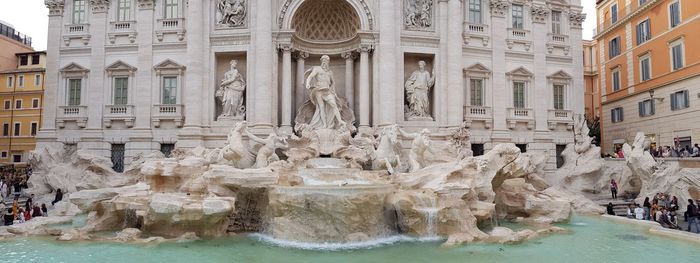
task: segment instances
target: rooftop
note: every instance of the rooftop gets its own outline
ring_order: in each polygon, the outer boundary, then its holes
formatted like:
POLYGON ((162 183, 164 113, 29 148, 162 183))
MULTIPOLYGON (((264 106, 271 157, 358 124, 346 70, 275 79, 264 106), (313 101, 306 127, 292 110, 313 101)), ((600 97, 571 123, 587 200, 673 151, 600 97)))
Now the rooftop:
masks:
POLYGON ((30 47, 32 46, 32 38, 23 34, 18 31, 17 31, 11 26, 4 23, 4 22, 0 21, 0 34, 23 44, 30 47))

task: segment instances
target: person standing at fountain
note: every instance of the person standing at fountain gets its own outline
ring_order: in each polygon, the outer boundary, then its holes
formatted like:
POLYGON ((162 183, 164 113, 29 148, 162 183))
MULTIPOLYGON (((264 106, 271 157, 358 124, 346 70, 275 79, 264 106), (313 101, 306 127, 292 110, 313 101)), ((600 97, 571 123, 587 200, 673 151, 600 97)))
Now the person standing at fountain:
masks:
POLYGON ((55 198, 52 202, 52 206, 61 201, 62 201, 63 195, 63 194, 60 188, 58 189, 57 189, 56 193, 55 198))
POLYGON ((695 225, 696 231, 696 233, 700 233, 700 224, 698 221, 698 208, 694 203, 693 199, 688 199, 687 212, 688 232, 692 232, 691 230, 693 225, 695 225))
MULTIPOLYGON (((646 197, 643 204, 646 215, 649 215, 652 206, 649 200, 649 197, 646 197)), ((650 220, 650 218, 648 216, 644 219, 646 220, 650 220)))
POLYGON ((6 212, 4 215, 4 225, 7 226, 12 225, 14 221, 14 217, 13 210, 12 208, 8 208, 7 207, 6 212))
POLYGON ((612 196, 612 199, 616 199, 617 198, 618 186, 615 180, 613 178, 610 183, 611 192, 612 196))
POLYGON ((342 119, 340 112, 339 100, 335 90, 335 82, 333 73, 330 69, 330 57, 326 55, 321 57, 321 66, 315 66, 310 69, 310 73, 306 80, 306 87, 310 92, 310 101, 315 107, 315 111, 309 125, 311 128, 330 129, 336 129, 347 124, 342 119))
POLYGON ((635 217, 638 220, 644 220, 645 216, 645 212, 637 203, 635 210, 634 209, 635 217))
POLYGON ((609 215, 613 215, 614 217, 615 213, 613 209, 614 207, 612 203, 610 202, 607 206, 607 214, 609 215))

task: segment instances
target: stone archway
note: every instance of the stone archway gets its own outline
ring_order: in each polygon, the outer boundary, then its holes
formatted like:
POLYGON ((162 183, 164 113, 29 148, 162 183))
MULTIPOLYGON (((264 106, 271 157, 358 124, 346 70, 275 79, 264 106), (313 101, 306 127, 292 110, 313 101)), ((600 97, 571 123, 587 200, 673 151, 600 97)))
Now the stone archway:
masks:
POLYGON ((302 5, 308 2, 320 1, 335 2, 343 2, 350 5, 354 9, 355 13, 359 19, 360 25, 359 30, 370 31, 374 29, 374 19, 366 0, 285 0, 279 13, 278 20, 278 25, 280 29, 285 30, 293 29, 292 22, 294 17, 302 5))

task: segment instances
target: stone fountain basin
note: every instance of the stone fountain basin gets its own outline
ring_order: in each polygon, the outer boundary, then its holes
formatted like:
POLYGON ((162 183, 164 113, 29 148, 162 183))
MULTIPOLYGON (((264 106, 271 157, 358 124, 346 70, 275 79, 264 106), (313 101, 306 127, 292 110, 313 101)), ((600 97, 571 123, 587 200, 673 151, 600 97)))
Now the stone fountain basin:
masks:
POLYGON ((374 184, 370 185, 356 185, 334 186, 325 185, 307 186, 275 186, 270 189, 269 196, 268 218, 269 222, 266 232, 276 239, 292 241, 315 243, 345 243, 365 241, 387 236, 394 232, 388 223, 385 213, 385 200, 395 189, 393 185, 383 184, 374 184))

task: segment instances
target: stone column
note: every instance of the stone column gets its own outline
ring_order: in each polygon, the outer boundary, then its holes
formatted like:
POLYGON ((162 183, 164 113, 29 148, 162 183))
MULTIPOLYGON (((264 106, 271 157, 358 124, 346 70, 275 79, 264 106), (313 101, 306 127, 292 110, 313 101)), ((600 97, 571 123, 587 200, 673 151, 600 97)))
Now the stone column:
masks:
POLYGON ((84 101, 81 98, 81 105, 87 105, 88 113, 87 127, 81 135, 81 140, 78 144, 79 149, 87 150, 91 154, 106 157, 110 155, 110 146, 109 142, 104 142, 103 131, 103 121, 102 121, 105 104, 105 100, 110 98, 105 98, 105 91, 111 87, 111 85, 105 86, 110 81, 105 79, 106 75, 105 70, 105 44, 107 32, 111 30, 108 25, 108 15, 109 3, 97 2, 90 5, 92 12, 88 19, 90 26, 90 32, 91 36, 89 44, 91 46, 90 65, 91 70, 87 78, 88 85, 83 86, 87 89, 87 96, 84 101))
POLYGON ((281 114, 282 114, 281 121, 281 127, 280 132, 283 134, 292 134, 292 128, 291 124, 292 118, 292 88, 293 90, 292 79, 291 59, 292 53, 291 44, 281 44, 279 49, 283 52, 282 79, 282 89, 281 93, 282 97, 281 114))
POLYGON ((252 116, 252 127, 256 128, 256 132, 265 132, 272 128, 273 112, 272 113, 274 101, 270 99, 273 95, 272 79, 273 61, 273 53, 274 49, 272 35, 272 18, 269 11, 272 10, 271 0, 257 0, 252 2, 255 4, 254 11, 253 17, 252 40, 252 49, 254 56, 253 81, 250 90, 253 94, 249 98, 248 102, 249 116, 252 116))
MULTIPOLYGON (((137 40, 139 53, 136 67, 138 68, 135 74, 135 81, 131 82, 134 84, 131 90, 135 96, 129 96, 135 100, 130 103, 134 105, 135 125, 130 140, 134 145, 132 153, 148 153, 153 149, 157 149, 158 145, 153 145, 152 141, 153 137, 151 130, 152 100, 153 89, 160 89, 160 82, 152 83, 153 69, 153 55, 152 34, 137 34, 137 40)), ((135 19, 138 32, 153 32, 154 26, 154 1, 141 1, 135 19)))
POLYGON ((433 99, 431 107, 431 111, 435 120, 440 127, 446 127, 448 123, 448 115, 449 105, 447 101, 448 99, 450 90, 448 78, 450 70, 449 67, 449 62, 453 60, 448 55, 449 31, 448 24, 449 26, 448 16, 449 12, 447 4, 447 0, 439 0, 437 8, 439 16, 436 17, 435 23, 439 23, 439 35, 440 39, 439 44, 439 50, 433 65, 436 69, 435 84, 433 88, 433 99))
POLYGON ((346 64, 345 69, 345 98, 348 103, 350 108, 354 110, 354 61, 357 55, 353 52, 346 52, 340 55, 345 59, 346 64))
POLYGON ((369 67, 369 53, 371 49, 370 45, 362 45, 359 50, 360 54, 359 85, 359 123, 360 131, 363 132, 370 130, 370 90, 369 67))
POLYGON ((463 76, 462 41, 463 43, 462 32, 462 15, 461 0, 449 0, 447 5, 449 12, 447 30, 447 66, 446 70, 447 78, 447 92, 446 96, 447 106, 447 127, 456 127, 460 125, 463 120, 464 93, 463 76))
POLYGON ((63 42, 61 36, 63 24, 62 20, 64 11, 64 3, 57 1, 49 1, 46 4, 49 9, 49 16, 47 46, 46 69, 44 81, 45 95, 41 106, 44 108, 41 124, 41 128, 37 135, 37 149, 43 144, 55 141, 56 133, 56 120, 60 97, 58 91, 62 80, 59 74, 59 49, 63 42))
POLYGON ((487 145, 487 149, 491 149, 495 144, 503 142, 510 142, 510 132, 507 127, 506 123, 507 113, 507 108, 511 107, 512 103, 509 98, 512 91, 508 89, 507 80, 505 77, 506 69, 505 53, 507 50, 505 41, 501 41, 507 38, 507 21, 505 17, 508 9, 509 8, 507 2, 492 2, 490 7, 491 21, 490 27, 493 41, 491 41, 493 51, 491 68, 493 74, 490 82, 491 86, 485 88, 491 88, 493 94, 491 102, 493 123, 492 143, 487 145), (501 94, 506 96, 497 96, 497 94, 501 94))
MULTIPOLYGON (((304 84, 305 78, 304 80, 305 66, 305 60, 309 57, 308 53, 299 50, 296 54, 297 67, 296 72, 296 92, 295 96, 296 100, 296 107, 298 108, 302 107, 304 103, 307 99, 306 93, 306 89, 304 84)), ((295 110, 294 114, 296 112, 296 108, 295 110)))
POLYGON ((202 42, 204 42, 203 33, 203 23, 202 19, 203 13, 202 7, 203 3, 199 2, 190 2, 187 9, 187 14, 185 18, 187 34, 186 37, 187 44, 186 51, 187 70, 185 74, 185 85, 183 91, 185 121, 184 128, 180 130, 178 135, 179 139, 176 146, 180 147, 193 148, 202 145, 202 112, 205 107, 203 93, 203 80, 204 54, 202 42))
POLYGON ((399 78, 404 78, 397 75, 397 60, 400 50, 397 43, 400 39, 401 27, 402 25, 401 18, 397 16, 397 12, 401 12, 401 1, 379 1, 379 43, 376 53, 379 59, 378 64, 381 65, 379 80, 380 85, 376 88, 377 96, 375 96, 379 120, 374 120, 373 126, 391 125, 397 123, 397 109, 404 106, 396 104, 404 104, 400 101, 402 86, 399 82, 399 78))
MULTIPOLYGON (((527 107, 533 109, 534 114, 536 135, 537 139, 550 139, 548 125, 548 111, 551 104, 553 107, 552 98, 552 88, 549 84, 547 78, 547 67, 544 65, 536 65, 533 69, 533 73, 536 77, 532 80, 530 85, 525 88, 530 90, 532 96, 526 96, 527 107)), ((545 6, 534 5, 530 7, 532 15, 531 14, 532 26, 531 31, 533 44, 531 48, 534 50, 534 62, 546 61, 547 51, 547 40, 549 29, 547 22, 549 10, 545 6), (536 9, 540 12, 535 12, 536 9)))

